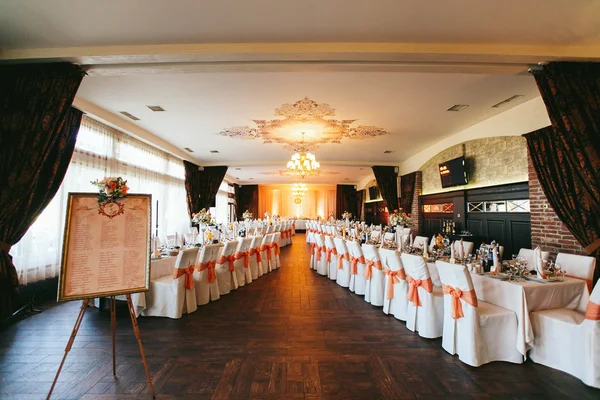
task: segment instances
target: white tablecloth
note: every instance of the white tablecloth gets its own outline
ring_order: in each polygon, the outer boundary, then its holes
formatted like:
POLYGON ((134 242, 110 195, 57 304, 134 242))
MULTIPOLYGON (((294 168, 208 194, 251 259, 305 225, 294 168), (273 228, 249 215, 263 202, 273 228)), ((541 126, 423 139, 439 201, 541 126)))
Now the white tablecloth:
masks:
MULTIPOLYGON (((504 281, 486 276, 472 273, 471 277, 478 300, 494 304, 512 311, 516 314, 518 327, 517 340, 517 350, 525 356, 527 352, 533 345, 534 335, 529 316, 529 312, 560 308, 574 309, 584 313, 589 299, 589 293, 585 281, 571 278, 565 278, 564 282, 557 282, 543 283, 531 281, 504 281)), ((428 262, 428 267, 433 284, 437 286, 442 286, 436 264, 428 262)))
POLYGON ((295 229, 298 230, 306 230, 306 228, 308 220, 295 220, 295 229))

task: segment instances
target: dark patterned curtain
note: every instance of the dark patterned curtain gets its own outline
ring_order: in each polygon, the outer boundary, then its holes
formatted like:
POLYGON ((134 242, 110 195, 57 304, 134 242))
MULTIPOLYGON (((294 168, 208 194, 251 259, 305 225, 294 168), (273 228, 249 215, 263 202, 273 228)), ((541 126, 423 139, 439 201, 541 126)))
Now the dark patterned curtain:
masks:
MULTIPOLYGON (((534 71, 534 76, 550 118, 552 126, 525 135, 533 164, 544 193, 558 216, 589 254, 596 257, 600 266, 600 63, 580 63, 558 62, 548 64, 539 71, 534 71)), ((600 268, 596 267, 595 276, 597 281, 600 268)))
POLYGON ((238 205, 239 205, 237 214, 238 220, 243 220, 243 213, 247 210, 253 214, 254 218, 258 218, 258 185, 241 185, 239 191, 238 205))
POLYGON ((372 167, 377 183, 377 185, 381 193, 383 199, 387 207, 389 212, 391 212, 398 207, 398 196, 397 181, 398 175, 394 166, 374 166, 372 167))
POLYGON ((357 194, 356 189, 354 185, 336 185, 336 210, 337 218, 340 219, 343 213, 347 211, 353 215, 353 217, 357 217, 357 194))
POLYGON ((84 75, 80 67, 65 63, 47 64, 0 66, 0 315, 3 319, 11 314, 18 284, 18 276, 9 253, 11 246, 18 242, 55 195, 62 182, 73 153, 82 113, 70 107, 84 75))
POLYGON ((204 208, 208 209, 209 207, 213 206, 215 201, 218 190, 224 178, 228 168, 227 166, 222 166, 204 167, 202 172, 197 165, 184 160, 185 174, 185 185, 187 196, 187 201, 188 213, 191 219, 192 214, 197 212, 204 208))
POLYGON ((357 217, 360 221, 364 221, 363 208, 364 210, 364 203, 363 205, 366 196, 365 195, 366 190, 359 190, 361 191, 357 191, 356 198, 357 196, 357 202, 356 200, 357 206, 357 217))
POLYGON ((411 214, 416 183, 416 177, 418 172, 415 172, 404 175, 402 175, 400 184, 401 188, 401 192, 400 201, 401 207, 406 214, 411 214))

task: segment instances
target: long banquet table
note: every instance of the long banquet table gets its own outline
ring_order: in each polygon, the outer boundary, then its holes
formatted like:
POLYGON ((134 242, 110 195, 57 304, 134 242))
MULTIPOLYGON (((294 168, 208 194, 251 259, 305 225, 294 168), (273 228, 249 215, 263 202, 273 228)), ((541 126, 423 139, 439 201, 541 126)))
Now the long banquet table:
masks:
MULTIPOLYGON (((589 293, 585 280, 570 278, 565 278, 563 282, 552 282, 544 283, 532 281, 510 281, 497 279, 475 273, 471 273, 472 282, 478 299, 510 310, 516 314, 518 331, 517 336, 517 350, 525 356, 528 350, 533 347, 534 333, 529 316, 529 312, 560 308, 574 309, 583 313, 589 300, 589 293)), ((439 274, 435 263, 428 263, 428 268, 434 285, 441 286, 439 274)))

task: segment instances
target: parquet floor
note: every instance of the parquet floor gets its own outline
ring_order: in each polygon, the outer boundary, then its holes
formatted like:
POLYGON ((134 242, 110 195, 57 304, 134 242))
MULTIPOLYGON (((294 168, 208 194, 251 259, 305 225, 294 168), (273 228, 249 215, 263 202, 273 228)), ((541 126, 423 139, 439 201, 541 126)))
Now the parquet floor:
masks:
MULTIPOLYGON (((495 363, 478 368, 468 367, 442 350, 440 340, 425 340, 407 330, 403 323, 364 302, 362 298, 308 269, 308 254, 303 235, 298 234, 294 245, 282 249, 282 268, 178 320, 140 317, 139 323, 158 399, 426 399, 441 398, 464 399, 600 399, 600 390, 591 389, 569 375, 528 362, 522 365, 495 363)), ((118 380, 112 378, 109 312, 88 311, 55 391, 54 399, 146 399, 150 398, 136 342, 126 308, 121 304, 118 308, 118 380)), ((21 321, 0 334, 0 399, 36 399, 45 397, 62 355, 78 311, 78 302, 47 306, 43 313, 21 321)))

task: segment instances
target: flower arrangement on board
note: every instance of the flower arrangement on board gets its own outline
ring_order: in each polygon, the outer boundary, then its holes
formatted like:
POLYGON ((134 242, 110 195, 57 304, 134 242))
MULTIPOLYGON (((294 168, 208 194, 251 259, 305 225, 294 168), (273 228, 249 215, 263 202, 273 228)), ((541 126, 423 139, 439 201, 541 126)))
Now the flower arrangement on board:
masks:
POLYGON ((100 180, 91 181, 90 183, 97 187, 99 189, 98 202, 101 203, 108 201, 113 201, 119 198, 123 198, 127 195, 129 188, 127 185, 127 181, 122 179, 121 177, 105 177, 104 179, 100 180))
POLYGON ((212 217, 209 211, 207 211, 205 207, 197 213, 192 214, 192 221, 193 223, 202 224, 210 224, 212 221, 212 217))
POLYGON ((393 213, 391 213, 389 218, 390 220, 390 225, 394 226, 399 225, 405 226, 408 227, 413 225, 413 223, 409 215, 403 212, 402 209, 398 210, 399 209, 395 209, 393 213))
POLYGON ((343 211, 345 212, 342 215, 342 219, 350 219, 352 218, 352 214, 347 211, 343 211))
POLYGON ((247 210, 243 213, 243 219, 248 220, 253 219, 253 214, 247 210))

